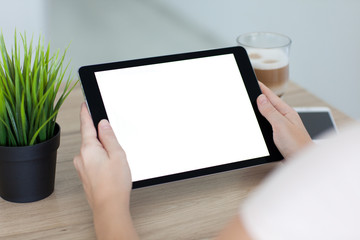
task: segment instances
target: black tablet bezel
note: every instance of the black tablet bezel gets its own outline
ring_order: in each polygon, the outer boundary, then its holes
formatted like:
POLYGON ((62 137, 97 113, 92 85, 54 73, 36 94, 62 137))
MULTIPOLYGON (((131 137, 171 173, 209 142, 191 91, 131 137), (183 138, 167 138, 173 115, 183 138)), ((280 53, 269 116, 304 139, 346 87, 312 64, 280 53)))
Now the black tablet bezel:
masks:
POLYGON ((90 112, 95 126, 97 126, 101 119, 108 119, 107 115, 97 82, 95 76, 95 72, 153 64, 178 61, 190 59, 229 54, 233 54, 237 63, 258 122, 270 154, 269 156, 226 164, 174 174, 143 180, 133 182, 133 188, 137 188, 194 177, 221 172, 277 161, 283 159, 273 141, 272 130, 271 126, 266 119, 262 116, 258 110, 256 102, 257 97, 262 94, 249 59, 247 54, 244 48, 238 46, 225 48, 178 54, 147 58, 109 63, 86 66, 79 68, 79 74, 83 90, 87 103, 90 112))

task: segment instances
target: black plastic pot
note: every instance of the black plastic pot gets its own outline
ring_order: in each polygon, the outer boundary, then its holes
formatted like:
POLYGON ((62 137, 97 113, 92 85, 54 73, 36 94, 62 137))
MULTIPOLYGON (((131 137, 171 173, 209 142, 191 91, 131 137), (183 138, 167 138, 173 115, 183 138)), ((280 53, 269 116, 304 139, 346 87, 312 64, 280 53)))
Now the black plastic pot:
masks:
POLYGON ((21 203, 37 201, 47 197, 54 191, 55 175, 56 166, 57 150, 60 144, 60 126, 56 123, 54 137, 44 142, 32 146, 16 147, 8 147, 0 146, 0 197, 8 201, 21 203))

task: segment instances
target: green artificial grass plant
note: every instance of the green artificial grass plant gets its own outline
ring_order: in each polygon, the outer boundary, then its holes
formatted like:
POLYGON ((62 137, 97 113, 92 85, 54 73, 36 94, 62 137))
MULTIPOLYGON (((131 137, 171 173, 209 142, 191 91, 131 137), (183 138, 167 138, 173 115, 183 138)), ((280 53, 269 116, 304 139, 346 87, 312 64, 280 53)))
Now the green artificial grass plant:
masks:
POLYGON ((53 137, 57 115, 62 104, 75 86, 77 82, 71 86, 71 74, 69 74, 65 83, 61 86, 66 74, 69 64, 63 66, 66 50, 61 55, 58 51, 50 56, 50 44, 45 48, 40 36, 37 46, 33 47, 33 38, 28 45, 26 34, 20 34, 21 40, 18 42, 16 30, 14 40, 14 44, 10 55, 6 48, 3 34, 0 35, 0 132, 0 146, 27 146, 36 144, 47 140, 53 137))

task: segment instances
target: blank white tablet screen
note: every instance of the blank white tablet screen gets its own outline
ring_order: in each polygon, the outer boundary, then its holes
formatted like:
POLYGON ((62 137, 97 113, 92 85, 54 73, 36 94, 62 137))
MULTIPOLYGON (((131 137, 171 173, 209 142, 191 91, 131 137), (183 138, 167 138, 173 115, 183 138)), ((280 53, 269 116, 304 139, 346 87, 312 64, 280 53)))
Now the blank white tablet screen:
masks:
POLYGON ((126 152, 132 175, 133 181, 137 181, 157 177, 261 157, 270 156, 267 148, 233 54, 215 56, 171 62, 98 72, 95 75, 109 120, 114 130, 118 140, 126 152))

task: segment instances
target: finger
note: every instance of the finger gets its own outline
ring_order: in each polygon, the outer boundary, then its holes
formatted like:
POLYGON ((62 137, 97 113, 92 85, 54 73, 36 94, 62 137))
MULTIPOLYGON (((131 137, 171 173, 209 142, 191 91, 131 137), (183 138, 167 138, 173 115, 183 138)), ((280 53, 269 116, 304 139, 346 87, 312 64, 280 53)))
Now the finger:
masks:
POLYGON ((272 126, 274 129, 274 127, 282 125, 284 123, 285 117, 274 107, 265 94, 261 94, 257 99, 257 102, 258 108, 260 112, 268 121, 272 126))
POLYGON ((81 173, 83 168, 82 160, 80 155, 76 155, 78 156, 75 156, 73 160, 73 165, 74 163, 75 168, 80 175, 80 171, 81 173))
POLYGON ((88 141, 95 139, 96 139, 97 135, 96 130, 93 123, 92 119, 88 111, 87 107, 85 103, 84 102, 81 106, 80 119, 81 124, 80 128, 81 130, 82 142, 85 143, 88 141))
POLYGON ((285 116, 295 111, 280 98, 270 89, 265 85, 261 82, 259 82, 259 83, 261 90, 266 96, 271 103, 281 114, 285 116))
POLYGON ((108 153, 110 157, 114 154, 124 153, 122 148, 118 142, 115 134, 108 120, 102 119, 99 123, 98 130, 99 128, 99 138, 103 146, 108 153))
POLYGON ((83 171, 84 168, 82 158, 79 154, 78 156, 75 156, 73 160, 74 165, 76 170, 77 170, 78 176, 79 176, 81 181, 84 182, 83 171))
MULTIPOLYGON (((83 159, 80 154, 74 158, 74 161, 73 161, 79 177, 81 182, 82 182, 83 187, 86 194, 87 195, 89 195, 91 191, 89 188, 89 182, 87 176, 85 172, 83 163, 83 159)), ((91 208, 93 208, 92 204, 91 203, 88 198, 88 201, 90 205, 91 208)))

